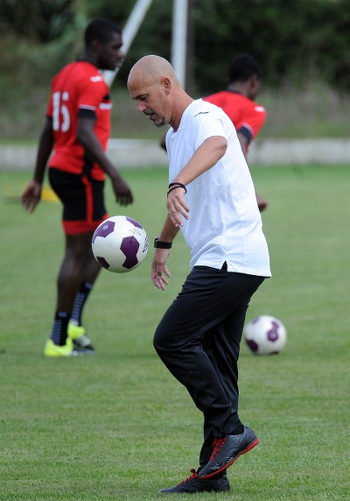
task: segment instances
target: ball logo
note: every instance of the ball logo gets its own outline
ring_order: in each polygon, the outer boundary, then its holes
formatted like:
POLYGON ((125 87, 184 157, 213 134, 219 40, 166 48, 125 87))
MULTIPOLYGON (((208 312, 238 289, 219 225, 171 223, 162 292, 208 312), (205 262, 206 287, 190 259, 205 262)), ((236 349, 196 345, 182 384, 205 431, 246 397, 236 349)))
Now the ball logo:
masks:
POLYGON ((149 241, 148 236, 145 241, 145 243, 143 249, 143 253, 148 252, 149 246, 149 241))

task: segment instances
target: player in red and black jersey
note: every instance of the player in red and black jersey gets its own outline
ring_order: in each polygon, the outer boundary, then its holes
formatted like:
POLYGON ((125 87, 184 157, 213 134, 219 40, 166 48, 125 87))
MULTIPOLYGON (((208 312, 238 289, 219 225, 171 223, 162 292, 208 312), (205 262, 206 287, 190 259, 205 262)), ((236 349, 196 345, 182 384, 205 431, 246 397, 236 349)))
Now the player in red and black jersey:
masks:
POLYGON ((91 238, 96 227, 108 216, 104 201, 104 180, 106 175, 110 178, 117 202, 123 206, 133 202, 132 191, 105 154, 110 132, 111 104, 108 87, 100 70, 114 70, 122 60, 122 34, 119 26, 105 19, 95 19, 85 29, 85 48, 81 59, 64 67, 53 79, 46 120, 40 138, 33 180, 29 183, 22 195, 21 200, 24 207, 32 213, 40 200, 45 170, 48 164, 50 184, 63 204, 63 225, 66 241, 65 253, 57 278, 57 301, 55 318, 50 338, 45 345, 44 354, 48 356, 67 356, 94 351, 81 320, 83 308, 100 269, 91 252, 91 238))
MULTIPOLYGON (((235 57, 232 61, 229 70, 229 83, 227 89, 203 98, 203 99, 212 103, 222 108, 234 124, 244 154, 247 158, 250 143, 258 133, 265 121, 266 117, 266 110, 254 101, 259 91, 261 83, 261 72, 260 67, 254 58, 250 55, 242 53, 235 57)), ((263 211, 267 206, 266 200, 257 194, 257 200, 260 211, 263 211)))
MULTIPOLYGON (((203 100, 210 102, 222 108, 234 124, 243 152, 246 158, 248 153, 249 147, 251 142, 258 133, 266 119, 266 111, 264 107, 256 103, 255 99, 259 91, 261 83, 261 71, 260 67, 254 58, 250 55, 243 53, 235 57, 232 61, 229 70, 229 83, 227 89, 203 98, 203 100)), ((257 193, 256 196, 259 209, 261 211, 266 209, 268 205, 267 201, 257 193)), ((160 140, 160 146, 165 150, 165 135, 160 140)))

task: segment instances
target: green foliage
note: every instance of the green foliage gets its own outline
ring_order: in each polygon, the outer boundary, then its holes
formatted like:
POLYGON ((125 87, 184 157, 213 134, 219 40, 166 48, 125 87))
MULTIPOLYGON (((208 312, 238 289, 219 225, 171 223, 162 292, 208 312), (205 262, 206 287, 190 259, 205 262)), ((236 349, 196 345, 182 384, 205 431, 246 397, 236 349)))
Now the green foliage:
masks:
MULTIPOLYGON (((332 86, 341 90, 350 88, 350 59, 347 54, 350 43, 350 12, 348 0, 331 1, 327 0, 247 0, 243 2, 228 0, 192 0, 193 14, 195 83, 200 94, 210 92, 226 85, 227 72, 230 59, 239 52, 251 52, 262 65, 264 79, 267 84, 277 86, 290 79, 298 83, 317 76, 323 78, 332 86)), ((1 27, 29 45, 28 50, 22 50, 23 64, 27 61, 46 75, 53 69, 52 60, 59 67, 75 54, 80 46, 82 30, 87 20, 97 17, 109 17, 123 26, 136 1, 114 2, 107 0, 38 0, 31 2, 23 0, 0 0, 1 27)), ((173 1, 154 0, 120 73, 120 79, 124 81, 132 63, 146 53, 156 53, 166 58, 170 58, 173 1)), ((13 48, 15 56, 19 52, 13 48)))
POLYGON ((67 23, 74 23, 74 13, 73 4, 75 3, 70 0, 35 0, 31 1, 23 0, 0 0, 1 26, 5 29, 24 37, 42 43, 49 42, 62 36, 65 31, 67 23))
MULTIPOLYGON (((155 289, 149 279, 152 250, 142 265, 130 273, 118 275, 102 271, 86 308, 85 323, 98 351, 96 356, 57 360, 45 359, 41 354, 53 320, 56 272, 63 252, 59 204, 42 203, 31 216, 6 196, 7 190, 19 194, 29 177, 26 173, 0 172, 1 279, 0 326, 1 402, 0 413, 0 471, 1 499, 17 501, 81 500, 122 501, 157 500, 160 488, 174 485, 189 475, 189 469, 197 466, 202 437, 202 418, 185 390, 167 371, 157 356, 152 345, 153 332, 163 313, 178 291, 188 270, 188 251, 180 235, 175 242, 169 261, 172 277, 165 293, 155 289)), ((225 500, 294 501, 344 501, 349 499, 348 480, 349 449, 345 446, 348 426, 348 373, 349 333, 347 310, 349 281, 347 273, 350 236, 346 230, 350 216, 348 198, 349 167, 290 167, 253 169, 257 190, 269 200, 271 206, 263 215, 264 228, 270 247, 273 277, 266 281, 251 301, 247 320, 265 312, 280 317, 288 329, 288 342, 281 355, 254 358, 242 344, 240 363, 240 417, 255 429, 261 441, 258 447, 241 458, 227 471, 233 490, 226 494, 200 494, 201 501, 225 500)), ((165 214, 166 168, 123 172, 135 192, 135 202, 126 213, 142 221, 151 237, 159 232, 165 214)), ((111 188, 107 185, 107 204, 112 214, 125 212, 114 204, 111 188)))
MULTIPOLYGON (((347 0, 330 1, 326 0, 247 0, 243 2, 228 0, 191 0, 194 37, 193 55, 188 63, 193 66, 194 80, 188 89, 195 98, 226 87, 229 63, 234 55, 242 51, 252 53, 261 64, 264 84, 258 99, 268 110, 268 119, 261 135, 265 137, 343 137, 347 135, 350 77, 350 11, 347 0)), ((37 138, 41 127, 52 77, 62 66, 80 55, 83 47, 83 31, 88 21, 96 17, 107 17, 124 26, 136 0, 120 2, 107 0, 37 0, 30 2, 23 0, 0 0, 0 89, 3 105, 0 121, 0 139, 37 138)), ((133 63, 145 54, 155 53, 167 58, 171 58, 172 13, 173 0, 153 0, 139 31, 122 66, 112 90, 115 106, 113 113, 113 135, 125 137, 158 137, 156 131, 140 123, 126 93, 120 94, 120 88, 125 89, 126 78, 133 63)))
POLYGON ((243 2, 232 2, 228 0, 203 0, 195 3, 196 57, 196 76, 197 82, 205 92, 214 91, 219 87, 226 85, 227 79, 228 61, 239 52, 251 52, 262 65, 264 81, 277 87, 284 81, 293 77, 296 82, 304 81, 315 76, 320 76, 334 86, 340 88, 350 88, 350 64, 348 54, 348 48, 350 44, 350 16, 347 0, 332 2, 325 0, 294 0, 282 1, 247 0, 243 2))
POLYGON ((0 0, 0 24, 3 34, 0 38, 2 49, 0 58, 3 71, 0 76, 0 86, 5 87, 16 85, 27 90, 30 83, 35 85, 52 76, 64 64, 70 61, 72 57, 78 56, 82 48, 82 34, 87 20, 79 12, 74 10, 74 2, 67 0, 53 0, 49 2, 42 0, 37 0, 30 2, 23 0, 0 0))

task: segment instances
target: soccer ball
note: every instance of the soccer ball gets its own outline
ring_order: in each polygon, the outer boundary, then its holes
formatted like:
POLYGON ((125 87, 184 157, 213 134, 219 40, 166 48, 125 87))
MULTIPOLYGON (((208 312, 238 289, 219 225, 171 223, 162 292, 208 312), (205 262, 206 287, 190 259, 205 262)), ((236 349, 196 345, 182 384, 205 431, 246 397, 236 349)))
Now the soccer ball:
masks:
POLYGON ((275 354, 279 353, 286 344, 287 336, 286 328, 280 320, 274 317, 266 315, 261 315, 247 323, 244 329, 244 335, 246 344, 253 353, 258 355, 275 354))
POLYGON ((92 251, 95 258, 100 265, 107 270, 112 272, 121 273, 131 271, 140 265, 147 255, 149 248, 149 239, 142 225, 137 221, 131 217, 120 215, 110 217, 102 222, 96 229, 92 238, 92 251))

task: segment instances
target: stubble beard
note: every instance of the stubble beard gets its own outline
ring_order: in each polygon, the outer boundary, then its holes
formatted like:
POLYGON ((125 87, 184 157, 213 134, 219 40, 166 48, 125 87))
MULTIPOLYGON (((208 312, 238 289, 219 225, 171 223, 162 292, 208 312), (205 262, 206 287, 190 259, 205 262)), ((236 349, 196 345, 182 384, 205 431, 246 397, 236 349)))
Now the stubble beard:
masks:
POLYGON ((159 128, 163 127, 165 124, 165 119, 163 118, 161 118, 153 122, 156 127, 159 128))
POLYGON ((164 117, 160 117, 160 118, 154 120, 151 118, 150 117, 154 114, 156 114, 152 111, 145 111, 144 114, 150 118, 155 126, 158 128, 162 127, 165 125, 165 121, 164 117))

